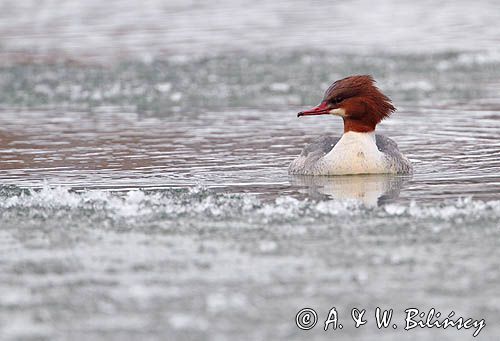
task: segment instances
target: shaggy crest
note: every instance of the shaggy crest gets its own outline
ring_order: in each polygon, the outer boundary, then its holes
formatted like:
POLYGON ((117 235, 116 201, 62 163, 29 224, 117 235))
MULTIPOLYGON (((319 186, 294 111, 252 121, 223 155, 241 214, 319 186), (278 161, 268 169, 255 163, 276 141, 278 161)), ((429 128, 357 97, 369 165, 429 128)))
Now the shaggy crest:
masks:
MULTIPOLYGON (((375 85, 375 81, 371 75, 357 75, 356 76, 352 76, 336 81, 326 90, 323 101, 327 101, 330 105, 341 106, 345 103, 348 109, 350 100, 357 99, 357 102, 361 102, 366 106, 366 110, 374 120, 374 123, 378 123, 395 111, 395 107, 392 105, 391 100, 378 89, 375 85)), ((351 118, 357 118, 355 115, 351 118)))

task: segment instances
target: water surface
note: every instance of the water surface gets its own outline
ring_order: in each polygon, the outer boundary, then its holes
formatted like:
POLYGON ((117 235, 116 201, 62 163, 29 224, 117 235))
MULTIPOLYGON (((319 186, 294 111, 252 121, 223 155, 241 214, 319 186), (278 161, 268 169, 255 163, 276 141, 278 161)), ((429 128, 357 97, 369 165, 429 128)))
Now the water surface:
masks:
POLYGON ((143 4, 115 2, 4 2, 0 16, 0 335, 2 339, 197 340, 340 338, 371 341, 374 334, 389 340, 471 340, 473 330, 403 330, 404 308, 415 307, 487 320, 481 339, 496 339, 500 333, 497 293, 500 287, 499 257, 500 185, 500 56, 496 23, 500 12, 495 2, 445 2, 441 4, 384 1, 373 11, 359 11, 354 21, 348 14, 373 6, 364 1, 329 4, 302 1, 263 3, 221 2, 210 4, 150 1, 143 4), (318 102, 330 82, 350 74, 373 74, 382 90, 392 98, 398 111, 378 127, 378 132, 393 138, 414 164, 413 176, 300 177, 287 175, 287 166, 309 140, 321 134, 341 134, 342 122, 336 117, 297 118, 295 113, 318 102), (377 330, 372 318, 366 328, 354 329, 348 313, 352 307, 367 308, 370 315, 376 306, 395 309, 396 330, 377 330), (295 314, 303 307, 314 307, 321 317, 315 329, 305 333, 294 325, 295 314), (324 333, 320 325, 333 305, 340 311, 345 329, 324 333), (335 16, 329 30, 321 24, 335 16))

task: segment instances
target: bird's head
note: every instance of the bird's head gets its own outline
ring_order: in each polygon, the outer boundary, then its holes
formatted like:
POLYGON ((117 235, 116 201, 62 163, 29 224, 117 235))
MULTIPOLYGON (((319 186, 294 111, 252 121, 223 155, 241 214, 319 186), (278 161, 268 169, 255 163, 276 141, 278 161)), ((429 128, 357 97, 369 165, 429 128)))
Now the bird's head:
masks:
POLYGON ((309 110, 298 113, 298 117, 303 116, 328 114, 340 116, 344 119, 344 132, 352 131, 359 132, 369 132, 374 131, 377 124, 382 120, 390 115, 395 109, 391 102, 391 100, 376 87, 374 79, 368 75, 356 75, 335 81, 326 91, 322 101, 319 105, 309 110))

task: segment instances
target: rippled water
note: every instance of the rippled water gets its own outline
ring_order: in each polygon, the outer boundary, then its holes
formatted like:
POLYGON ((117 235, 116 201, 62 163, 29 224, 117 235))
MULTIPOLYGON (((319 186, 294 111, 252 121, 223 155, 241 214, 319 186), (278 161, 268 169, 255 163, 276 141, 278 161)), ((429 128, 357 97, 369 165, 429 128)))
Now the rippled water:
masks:
POLYGON ((197 340, 343 338, 369 340, 375 335, 392 340, 471 340, 473 330, 403 330, 404 308, 415 307, 487 320, 479 338, 493 340, 500 336, 498 291, 500 287, 499 257, 500 219, 500 54, 496 24, 500 17, 497 2, 443 2, 437 10, 431 2, 383 2, 369 13, 367 1, 326 3, 304 1, 243 4, 227 1, 213 4, 149 1, 140 6, 132 2, 3 2, 0 13, 0 339, 146 339, 197 340), (309 140, 321 134, 341 134, 341 121, 333 117, 297 118, 295 113, 318 102, 324 89, 334 80, 356 72, 374 74, 380 88, 392 98, 399 111, 379 126, 378 131, 394 139, 414 164, 413 176, 300 177, 287 175, 287 166, 309 140), (349 322, 351 307, 367 308, 371 317, 374 307, 394 308, 398 330, 376 330, 373 320, 358 330, 349 322), (321 321, 308 333, 295 327, 294 316, 303 306, 317 309, 321 321), (320 326, 332 305, 340 310, 345 329, 325 333, 320 326), (329 29, 320 24, 336 16, 329 29))

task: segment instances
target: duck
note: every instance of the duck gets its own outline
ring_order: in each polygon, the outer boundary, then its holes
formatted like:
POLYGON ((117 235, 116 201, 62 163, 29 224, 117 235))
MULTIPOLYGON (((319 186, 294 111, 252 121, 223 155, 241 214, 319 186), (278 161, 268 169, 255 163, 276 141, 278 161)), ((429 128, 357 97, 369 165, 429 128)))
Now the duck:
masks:
POLYGON ((330 115, 342 117, 344 129, 341 137, 326 135, 317 137, 304 147, 299 156, 292 161, 288 169, 289 174, 294 175, 332 176, 339 175, 370 174, 413 174, 413 166, 409 159, 401 153, 395 141, 388 137, 375 133, 376 125, 396 111, 390 99, 380 91, 371 75, 354 75, 336 81, 327 89, 320 104, 309 110, 302 111, 297 114, 298 117, 321 115, 330 115))

